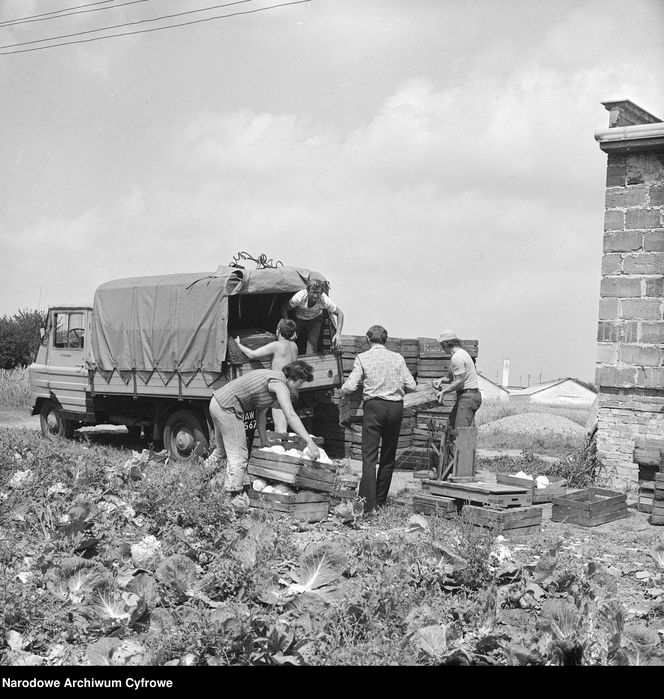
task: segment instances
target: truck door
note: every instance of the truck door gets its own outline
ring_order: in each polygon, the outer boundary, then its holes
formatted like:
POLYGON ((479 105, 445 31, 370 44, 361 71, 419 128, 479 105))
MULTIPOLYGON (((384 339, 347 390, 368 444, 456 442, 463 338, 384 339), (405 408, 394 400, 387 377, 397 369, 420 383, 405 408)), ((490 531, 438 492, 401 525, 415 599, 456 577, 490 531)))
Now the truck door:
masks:
POLYGON ((84 368, 84 354, 86 339, 86 314, 81 311, 54 311, 53 324, 53 343, 50 353, 50 364, 54 366, 84 368))
POLYGON ((86 413, 86 389, 88 380, 85 359, 87 347, 89 314, 86 309, 54 309, 50 324, 50 338, 48 350, 47 370, 50 390, 55 396, 65 411, 86 413))

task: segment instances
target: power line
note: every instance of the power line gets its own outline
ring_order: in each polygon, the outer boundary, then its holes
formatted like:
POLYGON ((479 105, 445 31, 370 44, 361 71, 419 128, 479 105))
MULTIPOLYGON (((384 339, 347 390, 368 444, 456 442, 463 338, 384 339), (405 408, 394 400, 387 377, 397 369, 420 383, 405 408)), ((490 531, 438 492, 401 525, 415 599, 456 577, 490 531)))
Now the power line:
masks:
POLYGON ((99 2, 89 3, 69 8, 64 8, 60 10, 57 10, 36 15, 27 16, 8 20, 3 20, 1 24, 25 21, 56 14, 63 12, 68 12, 68 11, 95 5, 106 4, 115 0, 100 0, 99 2))
MULTIPOLYGON (((53 16, 37 15, 16 20, 0 21, 0 28, 5 27, 9 27, 27 23, 31 23, 63 18, 85 13, 96 12, 115 9, 123 6, 136 4, 150 1, 148 0, 130 0, 132 1, 117 4, 110 7, 105 7, 89 9, 83 9, 69 8, 44 14, 53 16)), ((104 3, 111 2, 114 0, 103 0, 104 3)), ((102 3, 91 3, 94 5, 102 3)), ((87 7, 87 5, 83 5, 82 7, 87 7)))
POLYGON ((22 42, 0 46, 0 49, 4 49, 56 40, 81 36, 88 34, 130 26, 159 21, 196 13, 203 12, 229 6, 251 2, 254 0, 233 0, 235 1, 223 4, 219 4, 198 9, 148 19, 144 19, 88 30, 68 34, 49 37, 41 39, 22 42))
MULTIPOLYGON (((210 21, 238 16, 251 14, 292 5, 303 4, 312 0, 295 0, 293 1, 255 9, 231 13, 177 24, 114 34, 104 36, 59 43, 47 46, 35 47, 16 51, 0 52, 0 56, 5 55, 11 55, 54 48, 56 47, 91 42, 106 39, 158 31, 197 24, 210 21)), ((251 0, 241 0, 241 2, 246 2, 251 0)))

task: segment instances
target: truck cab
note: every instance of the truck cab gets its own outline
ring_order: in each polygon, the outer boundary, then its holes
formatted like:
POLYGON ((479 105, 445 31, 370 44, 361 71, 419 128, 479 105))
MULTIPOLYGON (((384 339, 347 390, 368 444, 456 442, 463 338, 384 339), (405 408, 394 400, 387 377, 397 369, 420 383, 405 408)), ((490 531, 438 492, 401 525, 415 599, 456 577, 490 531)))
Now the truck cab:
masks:
POLYGON ((40 347, 35 361, 29 368, 29 380, 31 392, 32 415, 39 414, 42 432, 47 436, 60 436, 71 437, 77 423, 84 422, 88 411, 87 393, 89 388, 87 362, 90 352, 88 341, 92 309, 90 305, 54 306, 49 309, 40 347))

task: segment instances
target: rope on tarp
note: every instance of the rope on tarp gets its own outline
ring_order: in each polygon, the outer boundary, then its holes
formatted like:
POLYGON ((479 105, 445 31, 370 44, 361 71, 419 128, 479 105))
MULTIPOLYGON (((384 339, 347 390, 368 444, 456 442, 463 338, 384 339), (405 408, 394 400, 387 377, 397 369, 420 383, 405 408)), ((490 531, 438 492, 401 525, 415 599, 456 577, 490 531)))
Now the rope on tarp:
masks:
POLYGON ((256 269, 276 268, 280 266, 284 266, 280 260, 275 262, 272 258, 268 258, 266 254, 260 254, 256 257, 245 251, 240 251, 233 257, 233 261, 228 266, 242 269, 246 268, 240 264, 240 261, 251 261, 256 263, 256 269))

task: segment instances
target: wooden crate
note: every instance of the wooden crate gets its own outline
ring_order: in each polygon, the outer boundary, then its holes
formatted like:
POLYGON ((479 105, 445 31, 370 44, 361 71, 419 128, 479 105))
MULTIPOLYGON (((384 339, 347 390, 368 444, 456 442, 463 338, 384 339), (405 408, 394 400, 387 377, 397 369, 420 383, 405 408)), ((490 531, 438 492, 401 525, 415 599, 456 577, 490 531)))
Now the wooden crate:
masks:
POLYGON ((415 471, 424 470, 428 473, 433 464, 432 457, 432 452, 425 448, 414 447, 410 447, 397 454, 395 465, 395 470, 406 470, 415 471))
POLYGON ((413 495, 412 507, 414 513, 425 514, 430 514, 435 513, 447 518, 456 517, 458 509, 458 503, 454 499, 422 492, 413 495))
POLYGON ((447 481, 440 481, 429 479, 422 479, 422 488, 434 495, 438 495, 472 503, 491 505, 498 508, 528 506, 530 495, 526 488, 496 483, 474 482, 459 483, 447 481))
POLYGON ((664 458, 664 440, 646 437, 637 437, 635 441, 635 446, 633 454, 633 461, 641 465, 659 468, 664 458))
POLYGON ((606 489, 593 487, 570 492, 563 496, 553 497, 552 521, 569 523, 587 527, 593 527, 611 521, 626 517, 628 513, 627 508, 626 495, 606 489))
POLYGON ((541 531, 542 515, 542 509, 536 506, 528 506, 516 508, 504 509, 467 504, 462 507, 462 515, 474 524, 487 528, 500 528, 503 532, 516 535, 536 533, 541 531))
MULTIPOLYGON (((641 512, 652 513, 655 485, 655 476, 659 470, 659 466, 649 463, 639 463, 638 468, 638 482, 637 505, 637 510, 641 512)), ((636 458, 636 448, 635 450, 635 460, 636 458)))
POLYGON ((332 497, 343 499, 352 499, 357 497, 360 480, 360 476, 353 474, 344 474, 342 475, 337 475, 333 489, 330 493, 332 497))
POLYGON ((534 479, 532 480, 511 475, 498 473, 495 480, 500 483, 522 487, 530 491, 531 499, 531 504, 539 504, 551 502, 554 496, 560 496, 565 494, 567 482, 566 480, 552 481, 544 488, 538 488, 534 479))
POLYGON ((438 406, 438 392, 432 386, 421 384, 417 391, 411 392, 405 394, 403 403, 404 411, 404 415, 413 415, 423 410, 433 408, 438 406))
POLYGON ((326 519, 329 511, 330 497, 321 493, 303 490, 295 494, 288 495, 258 492, 250 488, 248 492, 251 508, 266 509, 287 514, 295 519, 314 522, 326 519))
POLYGON ((356 424, 362 422, 363 414, 362 388, 360 387, 350 395, 342 394, 339 397, 339 422, 342 424, 356 424))
POLYGON ((285 483, 297 487, 320 492, 331 492, 334 488, 336 472, 338 465, 323 464, 319 462, 302 459, 287 455, 278 454, 269 450, 254 449, 248 462, 247 473, 252 476, 285 483))
POLYGON ((648 522, 654 525, 664 525, 664 473, 655 473, 652 506, 651 513, 648 522))

